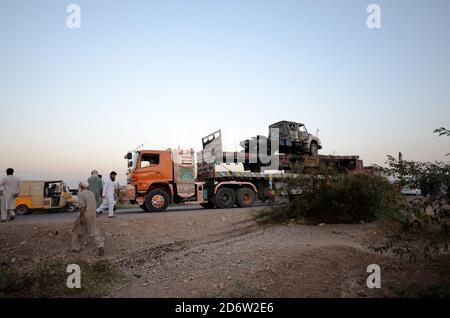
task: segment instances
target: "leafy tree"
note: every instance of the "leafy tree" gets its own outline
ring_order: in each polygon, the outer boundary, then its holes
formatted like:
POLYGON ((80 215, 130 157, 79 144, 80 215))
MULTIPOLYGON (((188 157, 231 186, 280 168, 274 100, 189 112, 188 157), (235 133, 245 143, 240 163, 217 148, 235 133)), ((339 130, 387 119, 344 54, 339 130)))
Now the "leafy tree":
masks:
MULTIPOLYGON (((425 258, 430 258, 448 253, 450 238, 450 164, 445 162, 427 162, 399 161, 388 156, 387 167, 383 170, 386 175, 394 177, 395 181, 394 185, 399 190, 406 186, 412 188, 419 188, 422 192, 422 196, 411 200, 398 211, 389 216, 400 224, 400 228, 398 232, 390 237, 382 246, 373 247, 376 251, 383 252, 391 250, 398 256, 415 261, 425 258)), ((450 131, 444 128, 440 128, 433 131, 441 136, 445 135, 450 136, 450 131)))

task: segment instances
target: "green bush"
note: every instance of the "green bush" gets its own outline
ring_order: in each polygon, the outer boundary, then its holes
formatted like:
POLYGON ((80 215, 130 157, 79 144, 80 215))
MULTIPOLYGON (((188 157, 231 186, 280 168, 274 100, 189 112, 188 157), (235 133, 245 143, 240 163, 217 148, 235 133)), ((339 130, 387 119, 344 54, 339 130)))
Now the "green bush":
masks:
MULTIPOLYGON (((372 176, 361 174, 356 174, 352 175, 332 175, 327 177, 321 176, 311 177, 308 183, 304 178, 299 178, 297 188, 301 188, 301 193, 294 198, 287 207, 277 207, 269 211, 263 211, 256 217, 262 223, 282 221, 293 219, 299 220, 300 219, 308 223, 354 223, 362 221, 372 221, 386 213, 396 210, 403 201, 400 196, 391 185, 386 178, 378 176, 372 176)), ((296 187, 291 183, 290 188, 296 187)))

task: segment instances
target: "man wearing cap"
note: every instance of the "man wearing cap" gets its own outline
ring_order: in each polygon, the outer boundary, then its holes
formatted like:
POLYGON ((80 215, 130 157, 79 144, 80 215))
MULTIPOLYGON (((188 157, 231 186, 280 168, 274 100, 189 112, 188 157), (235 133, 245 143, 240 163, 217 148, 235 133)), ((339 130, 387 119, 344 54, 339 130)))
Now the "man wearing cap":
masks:
POLYGON ((117 174, 116 172, 112 171, 110 174, 110 178, 104 182, 103 193, 104 204, 96 211, 100 214, 103 209, 108 209, 108 218, 115 218, 114 211, 115 203, 116 205, 115 198, 115 181, 117 174))
POLYGON ((96 208, 99 208, 102 202, 103 184, 102 180, 99 178, 99 174, 97 170, 93 170, 91 173, 91 177, 87 180, 89 184, 89 186, 88 190, 94 193, 96 201, 96 208))
POLYGON ((80 214, 75 221, 71 230, 72 241, 71 242, 73 252, 81 252, 80 239, 84 241, 87 236, 87 240, 92 239, 94 240, 97 250, 99 256, 102 256, 104 252, 104 239, 100 236, 99 231, 96 226, 96 202, 94 193, 88 190, 89 184, 86 182, 79 182, 78 205, 80 214))

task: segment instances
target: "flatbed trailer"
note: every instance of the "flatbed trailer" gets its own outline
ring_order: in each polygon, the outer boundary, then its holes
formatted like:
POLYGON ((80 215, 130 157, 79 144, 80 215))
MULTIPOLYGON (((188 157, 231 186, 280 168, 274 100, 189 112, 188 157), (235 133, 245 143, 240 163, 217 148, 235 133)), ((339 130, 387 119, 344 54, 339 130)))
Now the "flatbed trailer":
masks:
POLYGON ((220 167, 224 168, 224 165, 214 164, 200 163, 197 168, 198 175, 197 179, 205 183, 205 187, 208 191, 209 197, 207 206, 211 207, 215 206, 220 207, 229 207, 223 204, 228 201, 227 198, 223 198, 224 193, 231 197, 231 191, 233 191, 236 205, 240 207, 250 207, 258 200, 265 201, 272 198, 275 194, 273 190, 273 184, 274 180, 280 181, 283 177, 283 173, 274 173, 270 174, 258 172, 246 171, 238 171, 226 170, 228 168, 225 166, 225 171, 219 171, 215 168, 220 167))
MULTIPOLYGON (((295 171, 298 173, 308 173, 308 171, 313 171, 321 165, 335 168, 339 171, 348 173, 364 171, 363 162, 358 156, 354 155, 339 156, 331 155, 319 155, 315 157, 308 155, 286 154, 271 155, 273 157, 277 156, 277 170, 281 170, 288 171, 295 170, 296 164, 298 170, 299 164, 305 171, 295 171)), ((223 152, 221 159, 221 163, 242 163, 244 168, 246 171, 259 172, 271 164, 264 164, 257 154, 251 154, 243 152, 223 152)))

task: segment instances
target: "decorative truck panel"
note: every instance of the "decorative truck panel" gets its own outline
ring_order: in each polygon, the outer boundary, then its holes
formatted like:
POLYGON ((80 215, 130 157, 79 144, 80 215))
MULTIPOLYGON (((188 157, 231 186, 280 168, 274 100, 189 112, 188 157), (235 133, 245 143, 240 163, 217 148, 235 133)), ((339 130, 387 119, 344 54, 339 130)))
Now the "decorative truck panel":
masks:
POLYGON ((195 177, 196 179, 195 170, 195 153, 193 149, 187 150, 179 149, 173 151, 174 180, 176 187, 177 191, 177 195, 183 198, 189 198, 195 195, 195 177))

